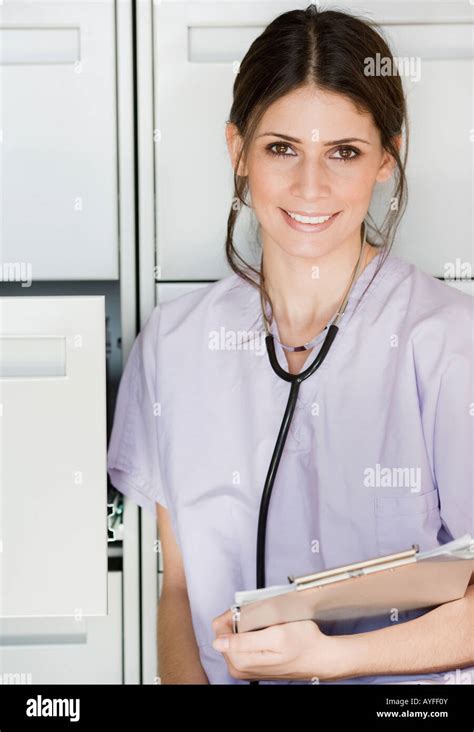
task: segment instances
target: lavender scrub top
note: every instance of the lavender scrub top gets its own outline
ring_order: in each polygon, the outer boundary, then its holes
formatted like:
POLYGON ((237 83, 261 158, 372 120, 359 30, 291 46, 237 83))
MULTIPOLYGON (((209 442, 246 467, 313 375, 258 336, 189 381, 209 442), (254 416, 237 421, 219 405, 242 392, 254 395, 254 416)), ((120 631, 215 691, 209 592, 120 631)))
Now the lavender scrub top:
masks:
MULTIPOLYGON (((301 385, 297 404, 276 479, 269 508, 266 550, 266 585, 287 584, 289 575, 302 575, 410 548, 416 542, 425 551, 468 532, 473 536, 474 299, 390 253, 365 295, 360 298, 382 255, 379 251, 356 280, 338 333, 322 366, 301 385)), ((234 273, 212 284, 156 306, 133 344, 120 384, 108 454, 108 473, 115 488, 155 515, 155 501, 166 507, 182 554, 194 630, 202 665, 211 684, 249 683, 230 676, 223 655, 213 649, 212 619, 232 606, 235 591, 256 588, 257 519, 263 486, 289 392, 289 384, 273 373, 266 352, 258 291, 234 273)), ((328 683, 474 683, 474 666, 429 674, 360 676, 328 683)), ((320 623, 321 631, 330 634, 359 633, 413 619, 428 610, 417 610, 383 618, 320 623)), ((301 371, 313 360, 326 334, 324 330, 301 371)), ((275 340, 278 361, 287 369, 284 351, 275 340)), ((282 680, 261 683, 318 683, 282 680)))

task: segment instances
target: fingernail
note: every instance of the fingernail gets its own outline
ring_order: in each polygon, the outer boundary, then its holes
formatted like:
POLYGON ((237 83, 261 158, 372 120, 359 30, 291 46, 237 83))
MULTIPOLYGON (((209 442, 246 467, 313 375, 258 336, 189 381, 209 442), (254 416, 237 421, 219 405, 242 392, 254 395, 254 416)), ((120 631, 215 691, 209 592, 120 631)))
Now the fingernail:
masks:
POLYGON ((218 638, 214 640, 212 644, 214 649, 218 651, 224 651, 228 649, 229 647, 229 638, 227 637, 218 637, 218 638))

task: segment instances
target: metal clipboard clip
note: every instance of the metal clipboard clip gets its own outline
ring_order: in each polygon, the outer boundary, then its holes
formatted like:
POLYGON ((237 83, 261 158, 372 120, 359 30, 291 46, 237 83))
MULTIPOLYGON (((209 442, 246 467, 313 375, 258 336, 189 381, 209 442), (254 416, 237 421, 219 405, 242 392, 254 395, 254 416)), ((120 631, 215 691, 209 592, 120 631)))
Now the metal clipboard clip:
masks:
POLYGON ((414 544, 411 549, 405 551, 376 558, 310 574, 297 577, 289 576, 288 581, 295 584, 298 591, 325 584, 364 575, 374 571, 385 569, 411 563, 416 561, 416 556, 419 551, 419 544, 414 544))

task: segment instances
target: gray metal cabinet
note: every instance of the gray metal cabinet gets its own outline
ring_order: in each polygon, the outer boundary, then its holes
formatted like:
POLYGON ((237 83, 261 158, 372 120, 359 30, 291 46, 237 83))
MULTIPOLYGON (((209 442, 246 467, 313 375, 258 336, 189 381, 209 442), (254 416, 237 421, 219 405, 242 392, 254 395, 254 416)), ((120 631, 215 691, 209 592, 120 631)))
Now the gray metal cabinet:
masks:
POLYGON ((20 618, 0 620, 0 676, 5 684, 121 684, 123 679, 122 628, 122 572, 108 572, 108 615, 101 618, 41 618, 31 619, 20 618))
POLYGON ((1 252, 3 262, 30 265, 34 280, 116 279, 118 275, 118 205, 116 75, 116 10, 114 0, 101 0, 97 2, 7 2, 0 5, 0 115, 1 121, 2 229, 1 252))
POLYGON ((105 364, 105 317, 103 296, 71 297, 3 297, 0 303, 0 618, 74 617, 103 616, 107 613, 107 480, 105 457, 106 435, 105 364))

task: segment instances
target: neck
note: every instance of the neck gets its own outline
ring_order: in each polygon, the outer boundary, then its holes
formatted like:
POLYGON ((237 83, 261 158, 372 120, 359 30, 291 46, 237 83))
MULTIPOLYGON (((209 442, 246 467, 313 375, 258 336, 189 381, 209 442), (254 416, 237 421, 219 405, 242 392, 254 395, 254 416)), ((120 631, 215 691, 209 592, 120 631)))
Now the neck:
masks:
MULTIPOLYGON (((297 257, 286 253, 283 249, 272 242, 267 243, 264 236, 262 244, 264 267, 265 286, 272 302, 273 314, 276 320, 282 341, 290 345, 310 339, 326 325, 335 313, 349 284, 359 257, 361 245, 359 231, 354 236, 330 253, 315 258, 297 257)), ((360 264, 359 276, 371 260, 378 252, 378 248, 366 243, 360 264)))

